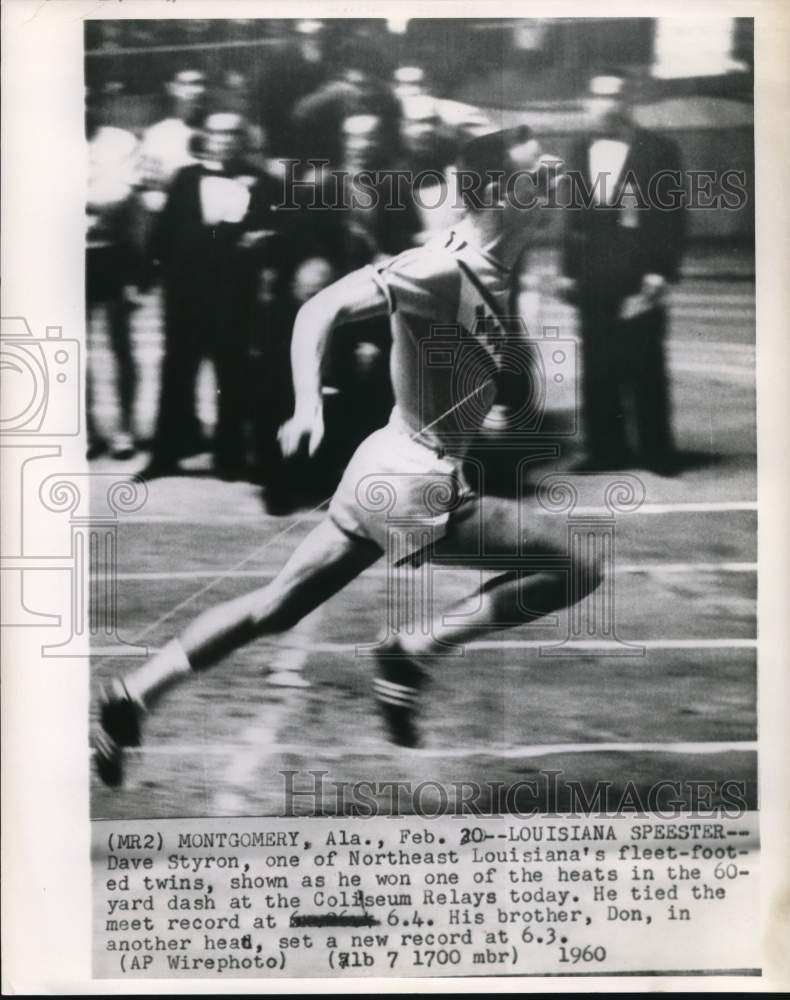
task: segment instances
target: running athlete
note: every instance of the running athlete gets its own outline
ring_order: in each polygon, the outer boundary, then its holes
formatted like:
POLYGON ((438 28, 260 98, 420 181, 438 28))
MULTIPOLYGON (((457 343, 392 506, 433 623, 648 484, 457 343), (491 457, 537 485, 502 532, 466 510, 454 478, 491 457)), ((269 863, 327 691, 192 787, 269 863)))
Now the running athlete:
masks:
POLYGON ((377 646, 374 692, 392 741, 404 746, 419 745, 416 718, 419 694, 427 676, 426 665, 448 650, 494 630, 515 626, 568 606, 594 589, 599 581, 598 566, 579 560, 571 573, 556 558, 566 551, 566 522, 531 502, 476 495, 464 479, 463 458, 470 436, 481 427, 495 397, 514 269, 545 211, 552 178, 557 176, 527 126, 475 138, 464 150, 460 164, 466 214, 454 232, 381 265, 362 268, 321 291, 301 308, 295 322, 292 349, 295 411, 279 432, 283 453, 290 456, 305 444, 313 455, 323 437, 321 363, 333 328, 354 320, 389 314, 392 334, 391 373, 396 403, 389 424, 366 439, 354 454, 322 521, 300 544, 275 579, 264 587, 206 610, 139 669, 113 681, 103 695, 96 758, 100 778, 109 785, 121 784, 123 747, 139 745, 143 715, 161 691, 174 682, 212 664, 242 644, 289 629, 386 554, 391 563, 449 562, 501 570, 466 598, 436 615, 430 629, 400 629, 377 646), (448 365, 462 373, 448 378, 448 365))

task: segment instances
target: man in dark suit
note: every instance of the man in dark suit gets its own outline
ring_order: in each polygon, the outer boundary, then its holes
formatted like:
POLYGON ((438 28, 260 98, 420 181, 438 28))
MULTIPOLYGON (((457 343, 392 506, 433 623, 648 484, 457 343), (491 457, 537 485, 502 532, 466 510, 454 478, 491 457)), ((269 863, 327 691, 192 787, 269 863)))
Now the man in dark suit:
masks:
POLYGON ((258 274, 274 257, 274 210, 282 196, 280 183, 251 166, 241 156, 247 126, 238 113, 214 112, 205 116, 197 162, 181 170, 174 179, 154 236, 154 252, 161 266, 165 304, 165 354, 163 360, 160 405, 151 462, 143 474, 150 478, 174 472, 194 422, 196 375, 204 356, 214 363, 218 393, 218 412, 214 446, 215 469, 221 477, 232 479, 244 476, 247 446, 244 426, 249 415, 250 390, 248 379, 251 339, 256 313, 258 274))
POLYGON ((679 151, 674 141, 636 126, 629 112, 629 82, 623 73, 611 71, 592 78, 586 100, 588 132, 575 143, 567 165, 571 181, 571 207, 567 214, 560 295, 579 308, 582 341, 584 418, 587 444, 586 468, 607 469, 633 465, 667 475, 676 469, 671 423, 669 387, 664 350, 667 321, 665 302, 667 285, 677 280, 683 237, 683 213, 678 204, 681 180, 679 151))

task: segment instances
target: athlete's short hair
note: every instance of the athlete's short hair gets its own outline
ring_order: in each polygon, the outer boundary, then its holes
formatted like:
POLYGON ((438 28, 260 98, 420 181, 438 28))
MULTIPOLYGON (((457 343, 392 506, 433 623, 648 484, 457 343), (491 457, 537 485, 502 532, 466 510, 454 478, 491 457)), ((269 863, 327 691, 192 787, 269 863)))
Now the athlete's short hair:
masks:
MULTIPOLYGON (((499 188, 518 167, 512 152, 535 136, 528 125, 520 125, 514 127, 476 137, 463 147, 457 159, 456 165, 459 172, 465 175, 460 186, 461 195, 466 209, 470 211, 479 211, 489 206, 482 197, 482 190, 492 181, 497 181, 499 188)), ((495 193, 495 197, 499 194, 498 188, 495 193)))

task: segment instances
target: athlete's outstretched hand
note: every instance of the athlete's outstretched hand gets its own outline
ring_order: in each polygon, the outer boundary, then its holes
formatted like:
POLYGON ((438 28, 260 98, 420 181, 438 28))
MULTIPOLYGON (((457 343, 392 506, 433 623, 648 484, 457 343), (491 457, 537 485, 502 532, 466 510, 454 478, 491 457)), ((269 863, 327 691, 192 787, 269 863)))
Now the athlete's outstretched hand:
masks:
POLYGON ((298 411, 279 428, 278 439, 283 456, 289 458, 298 452, 304 439, 308 438, 308 454, 312 457, 318 449, 324 436, 324 425, 322 407, 319 405, 308 412, 298 411))

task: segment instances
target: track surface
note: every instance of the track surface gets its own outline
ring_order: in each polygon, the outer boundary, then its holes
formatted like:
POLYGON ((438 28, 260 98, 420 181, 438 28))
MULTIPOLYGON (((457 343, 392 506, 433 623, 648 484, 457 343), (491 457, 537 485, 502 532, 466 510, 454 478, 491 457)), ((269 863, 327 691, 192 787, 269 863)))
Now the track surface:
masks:
MULTIPOLYGON (((356 654, 356 645, 375 641, 385 625, 386 567, 383 560, 284 638, 260 641, 167 694, 147 723, 144 748, 129 755, 126 785, 114 793, 93 782, 93 815, 101 818, 280 814, 339 809, 331 782, 431 780, 419 802, 426 811, 457 801, 459 782, 532 781, 518 808, 567 806, 569 798, 551 799, 550 782, 577 782, 588 794, 596 781, 610 782, 609 806, 634 787, 643 798, 657 780, 718 782, 712 802, 722 800, 721 782, 742 781, 751 807, 756 796, 756 509, 754 391, 754 297, 751 283, 695 280, 675 290, 669 347, 677 436, 687 467, 673 480, 634 470, 647 487, 643 510, 620 518, 617 525, 616 628, 621 640, 644 644, 644 655, 626 658, 585 654, 553 659, 540 655, 538 646, 563 639, 562 622, 558 628, 523 628, 497 635, 438 665, 422 711, 425 749, 403 752, 386 743, 370 698, 370 658, 356 654), (300 772, 292 779, 299 790, 311 788, 310 771, 326 771, 322 793, 286 799, 284 770, 300 772), (311 685, 303 690, 270 686, 267 676, 282 669, 297 670, 311 685)), ((144 510, 122 522, 119 539, 119 617, 121 634, 156 649, 202 608, 266 582, 317 519, 319 513, 276 518, 263 513, 255 486, 186 475, 152 482, 144 510)), ((151 295, 134 319, 135 352, 142 377, 136 424, 142 437, 149 433, 154 415, 161 339, 156 298, 151 295)), ((112 428, 111 360, 99 329, 93 354, 99 420, 112 428)), ((436 588, 448 600, 474 585, 479 574, 441 569, 436 588)), ((95 658, 92 673, 92 712, 101 681, 135 661, 95 658)), ((409 799, 386 790, 376 796, 383 810, 409 811, 409 799)), ((573 335, 571 311, 556 307, 545 319, 573 335)), ((209 423, 213 412, 211 379, 201 381, 201 414, 209 423)), ((126 464, 99 458, 93 468, 138 470, 145 461, 140 455, 126 464)), ((494 801, 484 790, 476 804, 491 809, 494 801)), ((687 784, 679 798, 693 806, 687 784)))

